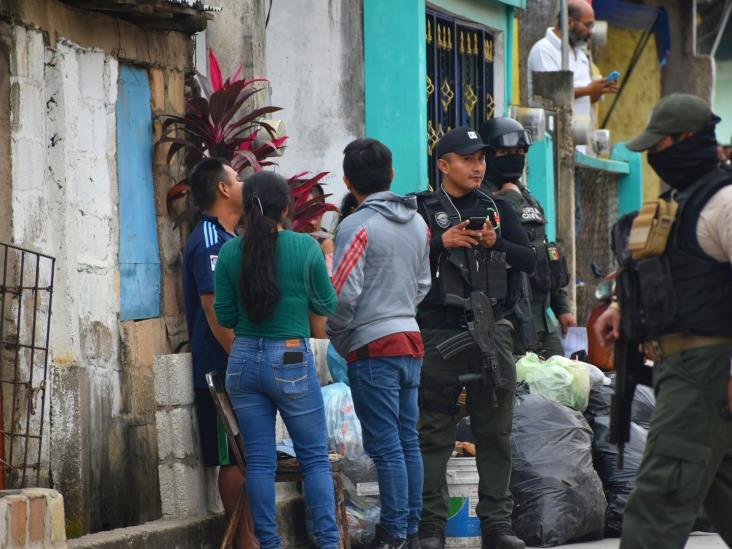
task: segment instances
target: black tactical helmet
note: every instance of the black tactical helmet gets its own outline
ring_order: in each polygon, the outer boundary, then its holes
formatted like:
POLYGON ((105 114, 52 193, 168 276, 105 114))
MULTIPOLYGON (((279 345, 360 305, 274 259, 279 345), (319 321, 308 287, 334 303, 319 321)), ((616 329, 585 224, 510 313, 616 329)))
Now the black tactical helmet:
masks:
POLYGON ((511 148, 520 147, 528 149, 532 142, 529 134, 519 122, 514 119, 505 117, 494 118, 482 124, 479 129, 479 133, 483 141, 486 145, 490 145, 495 149, 511 148))

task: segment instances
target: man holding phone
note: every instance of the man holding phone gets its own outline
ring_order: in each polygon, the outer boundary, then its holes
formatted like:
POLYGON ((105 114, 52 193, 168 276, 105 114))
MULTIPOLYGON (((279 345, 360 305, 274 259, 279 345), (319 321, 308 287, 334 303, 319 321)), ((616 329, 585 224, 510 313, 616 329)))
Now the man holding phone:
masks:
POLYGON ((484 549, 521 549, 526 546, 514 533, 511 521, 513 503, 509 487, 511 468, 510 442, 516 374, 512 353, 512 325, 502 317, 510 307, 511 271, 533 272, 537 260, 517 215, 508 204, 479 190, 486 170, 486 151, 492 147, 484 144, 477 132, 464 126, 445 134, 434 150, 443 179, 437 191, 418 194, 419 212, 431 228, 430 261, 432 288, 420 305, 417 317, 424 342, 425 352, 420 390, 420 438, 424 470, 423 506, 419 537, 421 549, 443 549, 445 541, 444 530, 449 511, 446 471, 448 461, 454 448, 458 409, 457 400, 463 388, 458 376, 476 372, 484 357, 475 344, 445 359, 438 349, 443 342, 465 333, 475 312, 448 303, 447 295, 466 296, 477 290, 490 300, 495 326, 486 326, 483 335, 487 338, 492 327, 495 335, 492 346, 502 383, 488 386, 479 381, 467 383, 467 405, 477 449, 476 461, 479 477, 477 515, 480 519, 484 549))
MULTIPOLYGON (((594 25, 594 9, 584 0, 568 0, 568 37, 570 46, 569 59, 569 68, 573 73, 575 102, 574 117, 591 117, 591 103, 598 101, 605 93, 617 93, 619 89, 617 81, 619 74, 614 78, 609 77, 593 81, 591 74, 591 63, 583 48, 591 36, 594 25)), ((561 28, 558 20, 556 27, 547 29, 545 37, 535 43, 529 54, 527 75, 529 102, 533 100, 533 72, 552 72, 561 70, 561 28)))

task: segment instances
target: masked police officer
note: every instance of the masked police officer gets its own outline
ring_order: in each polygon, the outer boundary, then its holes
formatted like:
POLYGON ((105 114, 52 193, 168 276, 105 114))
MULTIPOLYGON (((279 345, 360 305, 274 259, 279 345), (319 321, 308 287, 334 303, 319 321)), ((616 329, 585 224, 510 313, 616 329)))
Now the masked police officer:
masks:
POLYGON ((451 131, 437 143, 435 151, 443 180, 436 192, 418 194, 418 208, 430 228, 432 237, 430 257, 432 288, 419 307, 418 318, 425 348, 420 390, 420 437, 424 466, 423 510, 419 536, 422 549, 444 548, 444 530, 448 513, 446 466, 454 447, 458 407, 456 402, 463 385, 467 385, 467 405, 477 449, 476 463, 479 475, 479 500, 476 511, 481 523, 484 547, 505 549, 524 548, 524 543, 515 536, 511 525, 512 499, 509 487, 511 464, 510 442, 516 374, 511 351, 513 343, 510 323, 501 319, 511 291, 509 280, 513 271, 533 272, 536 260, 517 216, 510 206, 480 190, 486 167, 486 146, 475 131, 462 127, 451 131), (446 359, 442 344, 474 333, 477 340, 446 359), (470 295, 474 302, 488 303, 487 307, 460 306, 459 299, 470 295), (486 355, 494 358, 491 378, 484 369, 481 375, 474 374, 486 363, 486 355), (478 339, 486 349, 486 336, 495 331, 488 352, 482 352, 478 339), (458 378, 472 372, 477 381, 464 382, 458 378), (495 317, 486 321, 488 312, 495 317))
POLYGON ((653 378, 656 401, 643 460, 624 515, 621 548, 683 548, 701 503, 725 542, 732 547, 732 417, 729 410, 732 403, 731 359, 732 351, 732 172, 719 167, 715 126, 719 120, 704 101, 691 95, 674 94, 659 101, 644 133, 626 145, 632 150, 648 152, 647 162, 671 189, 662 197, 679 203, 665 248, 638 260, 644 249, 634 222, 629 251, 638 262, 627 261, 621 275, 638 294, 634 300, 625 299, 627 289, 621 284, 620 305, 611 307, 598 321, 597 331, 607 345, 621 336, 627 339, 643 339, 643 351, 654 361, 653 378), (632 318, 641 318, 636 328, 630 328, 632 318), (628 275, 636 272, 637 280, 628 275))
POLYGON ((510 118, 495 118, 482 124, 479 133, 484 142, 492 147, 494 152, 490 158, 482 188, 490 194, 500 197, 512 205, 519 217, 537 257, 537 268, 530 276, 530 311, 524 311, 518 302, 508 317, 514 326, 514 353, 523 355, 526 350, 536 350, 542 357, 565 354, 553 321, 546 315, 549 307, 561 324, 562 333, 566 335, 568 328, 576 325, 576 320, 571 311, 564 288, 569 280, 565 262, 561 261, 560 252, 556 244, 548 242, 545 228, 547 223, 542 206, 521 182, 525 166, 526 154, 531 143, 531 138, 518 121, 510 118), (537 337, 529 337, 525 330, 535 331, 537 337))

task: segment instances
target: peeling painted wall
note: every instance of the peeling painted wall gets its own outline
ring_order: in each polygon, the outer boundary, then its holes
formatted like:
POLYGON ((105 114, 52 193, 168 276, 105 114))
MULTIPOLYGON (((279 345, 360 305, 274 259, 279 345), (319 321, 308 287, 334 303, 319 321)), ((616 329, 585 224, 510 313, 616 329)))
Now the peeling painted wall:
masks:
POLYGON ((58 486, 71 504, 88 501, 83 507, 70 508, 69 523, 71 535, 94 529, 131 524, 159 516, 156 490, 130 486, 127 468, 118 464, 136 455, 143 460, 154 458, 154 406, 151 402, 152 420, 141 437, 131 423, 139 420, 125 411, 129 362, 122 361, 119 315, 118 232, 118 198, 116 172, 115 105, 117 94, 118 61, 100 50, 81 48, 64 40, 54 49, 45 46, 42 32, 15 26, 11 84, 12 95, 13 243, 54 255, 58 259, 51 330, 51 394, 50 462, 54 485, 58 486), (147 503, 138 502, 133 489, 153 496, 147 503), (134 451, 138 447, 153 435, 150 450, 134 451), (127 497, 110 498, 112 493, 127 497))
MULTIPOLYGON (((137 524, 160 517, 152 364, 154 355, 168 353, 185 335, 180 286, 181 229, 175 227, 165 208, 165 194, 179 175, 165 163, 166 148, 155 152, 153 162, 155 185, 154 204, 162 265, 162 317, 141 321, 119 322, 119 228, 115 103, 117 99, 119 62, 132 63, 148 70, 153 114, 184 111, 184 71, 191 67, 191 41, 183 34, 148 31, 117 19, 79 11, 54 0, 27 0, 22 4, 0 5, 0 15, 15 23, 0 25, 0 76, 10 74, 0 87, 0 130, 8 124, 7 141, 0 137, 0 147, 8 146, 9 165, 3 165, 0 174, 11 181, 3 181, 0 212, 11 210, 12 214, 1 219, 0 237, 5 241, 53 255, 57 261, 51 333, 51 348, 43 461, 51 484, 64 494, 68 536, 75 537, 87 532, 137 524)), ((159 137, 160 123, 155 123, 155 135, 159 137)))
POLYGON ((279 164, 277 171, 287 176, 306 170, 313 172, 328 171, 332 173, 326 180, 326 192, 335 194, 330 200, 338 203, 346 190, 342 180, 342 151, 350 141, 364 135, 364 109, 362 7, 360 0, 337 2, 330 0, 318 0, 311 2, 274 3, 267 32, 266 64, 272 92, 271 104, 285 108, 279 115, 285 120, 289 138, 284 156, 277 160, 279 164))

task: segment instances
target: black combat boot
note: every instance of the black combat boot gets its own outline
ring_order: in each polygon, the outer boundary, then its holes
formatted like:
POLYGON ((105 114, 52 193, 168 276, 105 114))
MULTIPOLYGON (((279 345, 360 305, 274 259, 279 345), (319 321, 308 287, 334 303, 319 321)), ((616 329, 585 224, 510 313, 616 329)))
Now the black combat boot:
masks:
POLYGON ((421 545, 420 543, 419 536, 416 532, 415 534, 411 534, 407 536, 406 543, 406 549, 421 549, 421 545))
POLYGON ((482 538, 482 549, 525 549, 525 543, 520 539, 516 535, 512 528, 509 524, 498 524, 484 531, 482 538))
POLYGON ((419 541, 419 547, 422 549, 444 549, 445 545, 445 540, 444 529, 436 524, 428 523, 421 523, 418 535, 419 541))
POLYGON ((371 549, 405 549, 407 546, 407 540, 400 538, 393 537, 379 522, 375 529, 375 536, 371 543, 368 547, 371 549))

